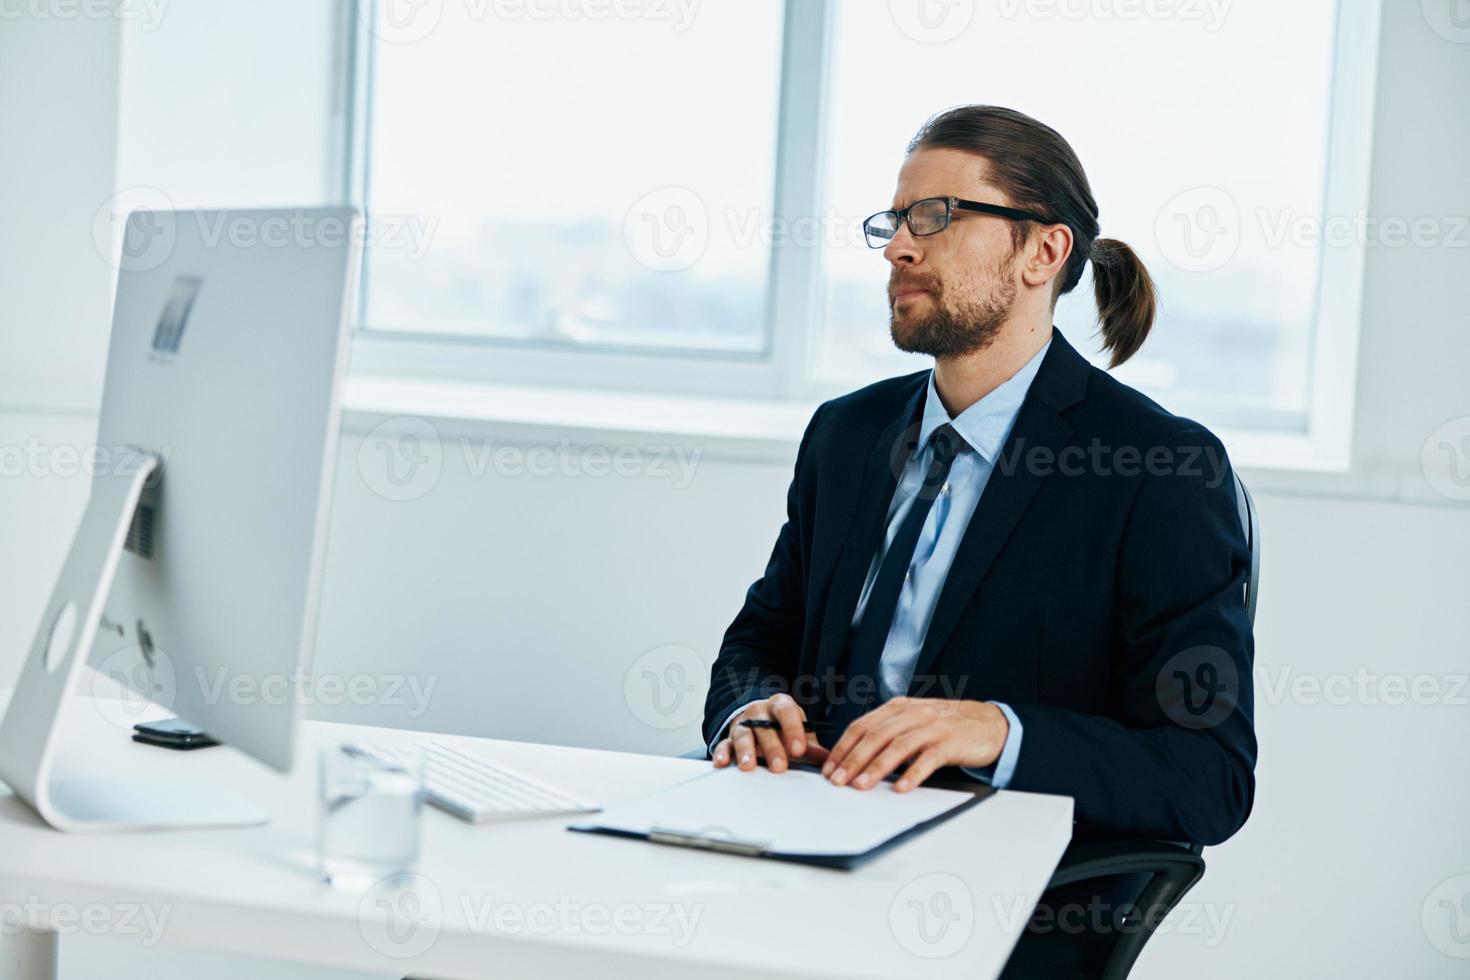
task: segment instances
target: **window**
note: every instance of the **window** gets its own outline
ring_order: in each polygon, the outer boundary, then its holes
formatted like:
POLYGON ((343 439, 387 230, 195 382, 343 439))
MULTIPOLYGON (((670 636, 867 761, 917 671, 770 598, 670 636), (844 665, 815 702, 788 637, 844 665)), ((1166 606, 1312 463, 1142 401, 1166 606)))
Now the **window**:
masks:
MULTIPOLYGON (((1216 26, 1208 19, 1064 16, 1067 4, 1038 6, 1030 17, 1025 4, 982 4, 960 37, 940 44, 896 29, 887 4, 839 4, 834 28, 828 194, 834 212, 861 216, 887 207, 904 148, 929 111, 979 100, 1014 107, 1061 131, 1080 156, 1100 207, 1102 233, 1133 245, 1155 278, 1163 304, 1150 341, 1118 374, 1179 413, 1209 415, 1216 424, 1301 428, 1307 405, 1308 357, 1321 250, 1273 235, 1294 218, 1320 214, 1324 198, 1334 10, 1333 0, 1300 0, 1291 4, 1235 3, 1216 26), (1229 85, 1209 84, 1210 71, 1228 72, 1229 85), (883 51, 883 71, 873 71, 873 51, 883 51), (902 98, 893 98, 894 79, 903 79, 902 98)), ((817 371, 849 386, 918 366, 888 343, 885 306, 886 264, 857 237, 827 251, 825 327, 814 358, 817 371)), ((1089 273, 1059 305, 1056 321, 1079 350, 1093 352, 1096 315, 1089 273)))
MULTIPOLYGON (((741 0, 589 6, 545 5, 444 3, 437 29, 406 43, 387 26, 358 34, 371 66, 358 90, 357 191, 373 218, 415 216, 434 231, 422 254, 369 241, 357 362, 366 371, 402 368, 491 381, 811 401, 928 363, 891 348, 885 303, 886 262, 862 243, 861 219, 889 204, 906 143, 930 113, 967 101, 1011 105, 1057 128, 1079 153, 1100 206, 1102 231, 1135 247, 1158 283, 1162 309, 1149 343, 1116 374, 1164 403, 1217 429, 1245 464, 1340 469, 1348 460, 1362 243, 1334 233, 1366 204, 1378 0, 1247 0, 1216 4, 957 3, 741 0)), ((1074 345, 1100 362, 1090 277, 1059 304, 1055 320, 1074 345)))
POLYGON ((368 89, 366 200, 383 236, 366 260, 363 321, 369 329, 485 336, 549 343, 756 352, 765 349, 769 246, 754 224, 769 211, 773 195, 782 30, 780 2, 744 0, 689 7, 672 3, 610 6, 552 4, 450 3, 400 11, 387 1, 377 9, 368 89), (411 221, 417 234, 390 236, 390 227, 411 221), (403 15, 438 19, 416 26, 403 15))

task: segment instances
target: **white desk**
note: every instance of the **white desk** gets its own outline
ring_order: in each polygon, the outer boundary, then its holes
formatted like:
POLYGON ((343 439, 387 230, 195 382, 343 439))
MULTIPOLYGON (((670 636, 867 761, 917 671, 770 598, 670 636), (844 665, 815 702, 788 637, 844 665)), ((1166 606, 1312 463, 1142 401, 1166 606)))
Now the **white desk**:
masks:
MULTIPOLYGON (((636 976, 644 980, 702 977, 986 978, 996 977, 1069 839, 1072 805, 1068 798, 1003 792, 851 873, 569 832, 563 818, 474 827, 427 807, 419 888, 415 893, 343 893, 319 882, 315 869, 316 751, 347 737, 382 731, 322 723, 306 724, 296 773, 285 778, 224 747, 183 753, 131 743, 114 706, 78 697, 66 722, 68 755, 82 746, 100 769, 225 781, 271 811, 273 823, 257 829, 90 835, 58 834, 0 785, 0 905, 7 916, 26 915, 41 931, 0 933, 0 963, 24 977, 49 975, 58 933, 106 932, 146 946, 158 942, 288 961, 435 978, 636 976)), ((490 740, 462 739, 503 761, 544 775, 590 798, 609 802, 649 792, 699 771, 706 762, 490 740)))

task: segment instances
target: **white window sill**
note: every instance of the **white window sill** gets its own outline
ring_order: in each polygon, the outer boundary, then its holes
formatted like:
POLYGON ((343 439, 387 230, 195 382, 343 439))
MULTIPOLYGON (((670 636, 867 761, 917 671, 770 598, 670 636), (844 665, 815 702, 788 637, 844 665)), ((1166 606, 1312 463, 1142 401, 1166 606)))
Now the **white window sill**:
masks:
MULTIPOLYGON (((605 441, 620 437, 646 446, 650 439, 698 445, 702 450, 727 459, 790 463, 816 404, 766 400, 743 400, 446 381, 434 379, 355 374, 348 377, 344 394, 344 426, 360 432, 398 417, 425 418, 442 430, 474 431, 492 427, 504 437, 567 438, 576 441, 605 441)), ((1461 507, 1468 506, 1439 495, 1420 472, 1362 473, 1335 471, 1314 456, 1307 436, 1220 432, 1249 488, 1256 494, 1368 500, 1461 507)))
POLYGON ((348 376, 343 395, 344 427, 363 430, 397 417, 427 418, 438 428, 473 429, 492 426, 499 430, 538 430, 544 439, 549 429, 555 436, 594 441, 622 437, 646 443, 649 439, 698 444, 702 449, 726 458, 790 462, 817 404, 766 400, 742 400, 462 382, 433 379, 354 374, 348 376))

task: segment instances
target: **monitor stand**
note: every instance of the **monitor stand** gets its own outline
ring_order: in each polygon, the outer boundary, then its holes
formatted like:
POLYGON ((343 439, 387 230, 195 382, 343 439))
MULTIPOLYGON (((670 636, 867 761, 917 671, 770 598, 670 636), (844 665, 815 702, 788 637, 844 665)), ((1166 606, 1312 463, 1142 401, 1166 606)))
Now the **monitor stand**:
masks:
POLYGON ((270 819, 262 809, 229 791, 195 781, 150 781, 131 778, 58 778, 55 769, 59 728, 69 692, 74 689, 93 642, 133 518, 148 481, 162 477, 162 460, 155 454, 139 453, 140 465, 101 472, 94 477, 88 504, 0 727, 0 777, 49 824, 60 831, 91 832, 192 827, 233 827, 261 825, 270 819))

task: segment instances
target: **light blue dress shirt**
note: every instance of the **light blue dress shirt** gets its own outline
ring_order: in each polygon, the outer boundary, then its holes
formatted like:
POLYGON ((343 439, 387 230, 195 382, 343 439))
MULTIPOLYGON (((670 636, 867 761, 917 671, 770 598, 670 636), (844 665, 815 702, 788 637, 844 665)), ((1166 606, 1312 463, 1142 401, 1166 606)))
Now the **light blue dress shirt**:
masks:
MULTIPOLYGON (((878 693, 884 701, 907 693, 943 585, 966 530, 1031 385, 1050 346, 1050 341, 1010 378, 953 419, 940 401, 931 370, 919 432, 919 450, 907 461, 890 504, 882 547, 872 560, 851 624, 855 628, 859 624, 883 557, 911 507, 933 455, 930 437, 942 424, 950 423, 967 444, 952 463, 948 480, 930 510, 915 548, 913 561, 901 587, 893 619, 879 665, 878 693)), ((1021 722, 1008 705, 995 702, 1008 721, 1009 732, 991 777, 976 769, 965 772, 1002 790, 1013 779, 1023 735, 1021 722)), ((710 748, 711 752, 731 720, 745 705, 739 706, 726 719, 710 748)))

